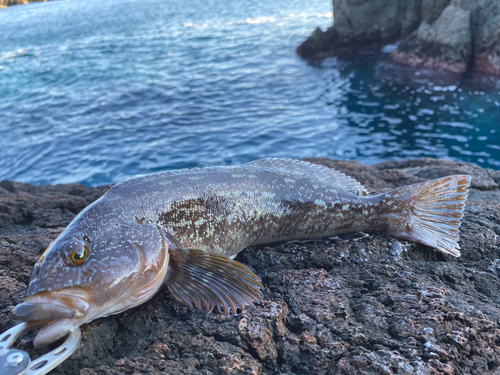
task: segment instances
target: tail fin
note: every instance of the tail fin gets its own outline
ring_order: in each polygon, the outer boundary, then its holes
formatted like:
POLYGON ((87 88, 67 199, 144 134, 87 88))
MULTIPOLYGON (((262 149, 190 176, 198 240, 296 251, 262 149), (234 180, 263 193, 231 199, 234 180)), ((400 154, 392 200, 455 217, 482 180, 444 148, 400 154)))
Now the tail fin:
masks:
POLYGON ((390 233, 396 237, 424 244, 451 255, 458 257, 460 254, 458 242, 459 238, 459 227, 461 223, 471 177, 467 175, 455 175, 403 187, 387 193, 388 197, 395 197, 399 200, 404 197, 408 201, 410 214, 409 218, 399 218, 405 221, 401 231, 395 231, 390 233))

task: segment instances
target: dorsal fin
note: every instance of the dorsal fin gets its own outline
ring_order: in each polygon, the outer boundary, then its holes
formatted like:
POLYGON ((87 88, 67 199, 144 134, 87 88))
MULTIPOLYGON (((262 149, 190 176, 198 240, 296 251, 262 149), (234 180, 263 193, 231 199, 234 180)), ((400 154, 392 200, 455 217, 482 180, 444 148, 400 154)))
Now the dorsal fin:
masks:
POLYGON ((299 160, 280 158, 268 158, 264 159, 260 159, 244 165, 246 167, 256 167, 273 171, 285 171, 291 173, 298 174, 322 181, 341 188, 346 191, 359 195, 368 195, 366 188, 353 178, 343 173, 331 168, 299 160))

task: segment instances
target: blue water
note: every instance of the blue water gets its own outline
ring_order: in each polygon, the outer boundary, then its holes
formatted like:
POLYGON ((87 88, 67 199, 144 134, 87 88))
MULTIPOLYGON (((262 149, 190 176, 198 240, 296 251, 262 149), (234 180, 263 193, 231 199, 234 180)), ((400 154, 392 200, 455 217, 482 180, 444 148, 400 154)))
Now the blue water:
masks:
POLYGON ((31 4, 0 9, 0 177, 39 184, 81 182, 91 186, 117 182, 128 176, 191 166, 234 165, 269 156, 298 158, 320 156, 374 163, 384 160, 428 157, 443 157, 472 162, 485 167, 500 169, 500 80, 478 75, 462 77, 400 67, 389 62, 387 55, 379 52, 331 58, 319 62, 307 62, 296 56, 295 49, 318 25, 324 30, 332 23, 331 0, 297 0, 265 2, 259 0, 219 1, 195 0, 73 0, 31 4))

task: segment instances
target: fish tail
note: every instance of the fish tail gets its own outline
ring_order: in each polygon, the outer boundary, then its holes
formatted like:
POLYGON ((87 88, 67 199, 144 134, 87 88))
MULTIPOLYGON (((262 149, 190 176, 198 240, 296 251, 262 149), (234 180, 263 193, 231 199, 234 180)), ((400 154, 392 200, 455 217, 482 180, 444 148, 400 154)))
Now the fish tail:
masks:
POLYGON ((460 254, 458 242, 459 238, 459 229, 463 215, 471 178, 467 175, 453 175, 396 189, 386 194, 386 200, 392 200, 389 205, 401 207, 393 215, 396 219, 396 231, 389 231, 391 235, 403 239, 423 244, 432 247, 445 253, 458 257, 460 254))

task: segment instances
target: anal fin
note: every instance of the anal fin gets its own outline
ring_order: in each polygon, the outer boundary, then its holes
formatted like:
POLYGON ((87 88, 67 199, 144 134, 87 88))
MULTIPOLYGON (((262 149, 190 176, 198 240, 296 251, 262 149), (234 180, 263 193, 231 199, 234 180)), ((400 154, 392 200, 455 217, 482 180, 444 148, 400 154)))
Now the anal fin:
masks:
POLYGON ((369 234, 362 232, 356 232, 354 233, 341 234, 334 236, 337 238, 342 241, 357 241, 357 240, 365 238, 369 236, 369 234))
POLYGON ((236 313, 237 309, 243 310, 247 306, 255 307, 253 303, 262 298, 261 287, 262 289, 261 279, 257 276, 245 265, 219 254, 193 249, 170 249, 169 268, 165 282, 173 297, 182 303, 197 310, 210 312, 216 308, 219 312, 227 315, 236 313))
POLYGON ((369 234, 362 232, 354 232, 356 233, 341 234, 328 237, 323 237, 313 238, 301 240, 295 240, 287 241, 286 243, 290 244, 297 243, 301 244, 302 243, 321 242, 327 240, 333 240, 339 242, 356 241, 363 238, 369 237, 369 234))

